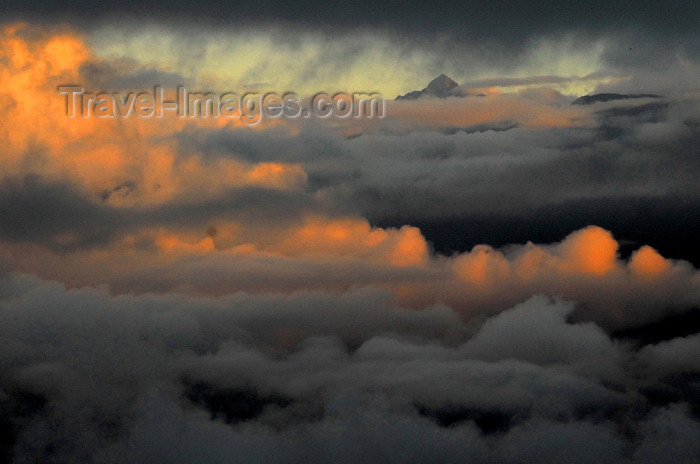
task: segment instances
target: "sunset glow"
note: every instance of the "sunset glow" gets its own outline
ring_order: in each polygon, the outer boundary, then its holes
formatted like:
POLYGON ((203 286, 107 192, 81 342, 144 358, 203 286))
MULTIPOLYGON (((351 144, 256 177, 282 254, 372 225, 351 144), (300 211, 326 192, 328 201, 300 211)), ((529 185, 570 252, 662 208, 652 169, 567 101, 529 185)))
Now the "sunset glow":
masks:
POLYGON ((579 463, 688 463, 700 460, 700 99, 697 1, 653 6, 624 2, 469 2, 380 4, 308 0, 293 6, 267 1, 239 4, 128 1, 112 5, 44 0, 31 8, 13 0, 0 8, 0 422, 0 462, 17 463, 579 463))

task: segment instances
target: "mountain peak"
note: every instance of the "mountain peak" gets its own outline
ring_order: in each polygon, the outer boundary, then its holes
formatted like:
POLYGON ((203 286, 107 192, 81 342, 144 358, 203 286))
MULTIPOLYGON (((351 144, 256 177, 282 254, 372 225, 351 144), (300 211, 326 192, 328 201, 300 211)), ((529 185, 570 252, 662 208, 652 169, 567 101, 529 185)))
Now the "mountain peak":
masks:
POLYGON ((458 86, 456 82, 446 75, 441 73, 439 76, 432 80, 424 90, 429 93, 438 95, 447 92, 452 89, 458 86))
POLYGON ((453 89, 460 87, 457 83, 445 74, 441 74, 428 83, 427 87, 420 91, 413 91, 405 95, 401 95, 396 98, 397 100, 408 99, 416 99, 424 95, 443 98, 453 95, 453 89))

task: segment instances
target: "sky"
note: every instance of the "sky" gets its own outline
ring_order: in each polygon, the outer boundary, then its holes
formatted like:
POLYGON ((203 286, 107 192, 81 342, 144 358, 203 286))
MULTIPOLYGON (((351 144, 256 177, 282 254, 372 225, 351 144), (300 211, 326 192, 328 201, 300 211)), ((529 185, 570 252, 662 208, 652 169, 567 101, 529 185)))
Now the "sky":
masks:
POLYGON ((261 1, 253 3, 9 1, 0 6, 0 437, 0 462, 89 463, 293 463, 532 462, 691 463, 700 459, 700 184, 700 5, 696 2, 411 2, 261 1), (158 94, 172 102, 181 92, 262 96, 295 94, 300 109, 309 109, 320 93, 382 96, 381 116, 272 117, 260 112, 232 117, 150 112, 137 93, 158 94), (417 99, 394 99, 423 88, 443 73, 459 85, 437 96, 426 90, 417 99), (67 87, 103 97, 78 97, 73 117, 67 87))

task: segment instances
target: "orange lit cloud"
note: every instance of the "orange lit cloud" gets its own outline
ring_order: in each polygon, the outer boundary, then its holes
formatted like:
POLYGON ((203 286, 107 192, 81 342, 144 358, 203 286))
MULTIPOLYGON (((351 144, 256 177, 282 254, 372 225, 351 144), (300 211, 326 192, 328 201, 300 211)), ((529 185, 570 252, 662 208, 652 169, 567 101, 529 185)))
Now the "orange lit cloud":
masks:
POLYGON ((629 264, 629 269, 636 275, 647 278, 661 277, 668 271, 671 266, 670 262, 662 257, 658 252, 649 246, 643 246, 632 255, 629 264))
POLYGON ((601 276, 615 269, 618 245, 609 232, 598 227, 589 227, 571 234, 561 246, 561 256, 563 260, 562 270, 567 270, 571 272, 601 276))
POLYGON ((3 82, 0 99, 4 117, 0 122, 0 137, 5 145, 0 165, 0 177, 37 174, 49 179, 68 182, 96 197, 108 192, 107 200, 117 206, 157 204, 184 197, 189 199, 219 194, 231 188, 254 186, 277 189, 296 189, 306 181, 306 175, 300 166, 282 163, 247 163, 224 158, 208 161, 202 153, 179 153, 174 135, 188 127, 234 125, 244 123, 231 119, 181 118, 173 117, 166 119, 132 117, 128 118, 68 117, 66 113, 66 96, 58 92, 58 86, 77 83, 89 84, 79 70, 83 66, 99 62, 86 45, 83 37, 72 31, 39 31, 26 24, 5 26, 0 32, 0 78, 3 82), (119 188, 129 184, 129 189, 119 188))
POLYGON ((328 219, 316 217, 310 219, 299 228, 291 231, 280 243, 271 248, 289 255, 319 255, 328 254, 363 258, 373 261, 387 262, 399 267, 423 265, 428 260, 428 245, 418 229, 414 227, 405 226, 400 229, 391 229, 371 228, 366 219, 356 218, 328 219))
POLYGON ((400 304, 420 308, 444 302, 468 317, 476 314, 497 312, 537 294, 567 298, 597 308, 586 316, 614 325, 619 321, 637 317, 642 322, 661 301, 667 308, 700 303, 700 274, 687 263, 666 260, 649 247, 642 247, 626 262, 617 257, 618 244, 606 230, 593 226, 574 232, 559 243, 548 245, 529 244, 511 247, 506 252, 481 244, 468 252, 449 257, 430 255, 428 245, 418 229, 411 227, 396 229, 371 228, 365 219, 349 217, 329 219, 312 215, 293 226, 252 228, 243 223, 222 222, 202 229, 144 229, 98 251, 82 250, 57 254, 36 245, 23 245, 6 249, 0 257, 16 269, 63 281, 73 286, 109 284, 117 291, 175 291, 188 293, 281 292, 316 289, 341 290, 360 285, 380 286, 392 292, 400 304))

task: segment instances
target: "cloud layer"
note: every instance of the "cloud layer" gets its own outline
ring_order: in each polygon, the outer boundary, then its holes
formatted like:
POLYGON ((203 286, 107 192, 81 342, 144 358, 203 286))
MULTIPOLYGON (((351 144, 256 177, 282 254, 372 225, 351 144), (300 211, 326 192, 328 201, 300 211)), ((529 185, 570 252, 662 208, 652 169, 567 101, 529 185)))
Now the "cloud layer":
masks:
MULTIPOLYGON (((490 12, 465 35, 456 30, 457 11, 432 54, 421 35, 396 32, 417 18, 414 8, 395 20, 369 19, 391 27, 348 41, 336 40, 326 31, 312 31, 293 42, 287 22, 270 36, 262 28, 200 32, 175 22, 125 24, 124 19, 98 13, 102 26, 18 24, 4 25, 0 37, 0 252, 0 459, 15 462, 525 462, 694 462, 698 459, 700 258, 697 244, 700 107, 689 72, 697 69, 686 8, 681 3, 667 13, 672 29, 656 25, 649 10, 637 9, 628 30, 612 31, 606 12, 631 12, 610 6, 577 29, 565 11, 535 12, 517 7, 500 19, 517 23, 502 40, 490 34, 490 12), (249 127, 239 121, 198 118, 144 119, 68 118, 57 86, 76 82, 91 89, 121 91, 182 83, 202 90, 227 84, 296 85, 301 90, 360 85, 400 93, 442 66, 452 67, 475 96, 388 102, 386 120, 281 120, 249 127), (655 92, 659 97, 571 106, 576 91, 590 87, 595 91, 655 92), (659 44, 676 41, 675 53, 649 44, 627 48, 627 41, 656 32, 659 44), (546 18, 560 20, 562 29, 536 30, 546 18), (237 52, 244 58, 237 67, 220 57, 237 52), (469 46, 480 41, 493 45, 493 55, 469 46), (597 31, 598 38, 576 52, 580 40, 597 31), (524 45, 505 52, 506 45, 522 37, 524 45), (478 73, 465 69, 471 62, 482 66, 478 73)), ((445 23, 445 13, 437 11, 427 24, 445 23)), ((273 14, 263 24, 285 23, 273 14)), ((256 5, 240 13, 255 15, 256 5)))
POLYGON ((682 463, 697 458, 697 395, 692 395, 698 368, 696 335, 638 348, 613 338, 594 323, 570 323, 573 304, 537 296, 489 318, 479 327, 463 323, 455 310, 442 306, 421 312, 393 306, 387 292, 368 288, 339 293, 322 292, 195 299, 179 296, 111 296, 103 289, 66 290, 62 285, 22 275, 6 275, 2 280, 2 378, 4 421, 9 439, 3 452, 21 462, 38 459, 47 462, 111 462, 163 460, 217 462, 224 457, 249 462, 343 461, 419 462, 424 459, 474 459, 484 462, 518 462, 528 456, 551 461, 658 462, 660 452, 670 453, 682 463))

